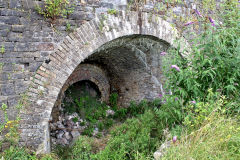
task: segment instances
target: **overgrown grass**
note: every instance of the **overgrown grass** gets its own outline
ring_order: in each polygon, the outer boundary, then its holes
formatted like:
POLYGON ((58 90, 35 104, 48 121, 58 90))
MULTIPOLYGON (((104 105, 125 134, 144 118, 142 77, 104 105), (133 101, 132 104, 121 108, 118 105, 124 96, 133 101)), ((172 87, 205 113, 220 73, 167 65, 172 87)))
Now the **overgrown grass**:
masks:
POLYGON ((158 143, 161 138, 160 136, 156 136, 156 135, 160 135, 162 130, 160 130, 162 129, 157 127, 158 122, 157 118, 153 112, 153 111, 148 110, 150 111, 147 111, 142 115, 136 118, 129 119, 124 123, 121 125, 116 127, 111 133, 111 137, 107 145, 104 150, 92 156, 95 159, 103 160, 112 159, 144 159, 150 158, 152 157, 152 153, 156 148, 158 143))
POLYGON ((35 153, 31 152, 25 148, 23 148, 16 146, 11 146, 11 147, 5 150, 3 151, 5 152, 0 153, 0 159, 3 160, 58 160, 58 157, 56 155, 52 154, 48 154, 41 156, 42 155, 37 156, 35 153))
POLYGON ((178 100, 176 102, 174 97, 169 99, 166 103, 160 107, 160 100, 158 99, 152 102, 143 101, 139 104, 133 103, 128 108, 120 109, 116 113, 119 111, 119 117, 123 116, 126 120, 121 119, 122 123, 117 125, 111 128, 108 136, 100 140, 96 140, 96 138, 92 137, 81 136, 75 143, 74 145, 66 148, 59 148, 56 151, 57 155, 61 155, 61 159, 89 159, 98 160, 139 159, 153 159, 153 153, 164 139, 163 134, 163 130, 167 127, 170 129, 183 120, 183 117, 179 111, 178 113, 178 109, 181 105, 178 100), (124 114, 120 114, 120 113, 124 112, 124 114))
POLYGON ((217 113, 212 113, 214 114, 209 115, 199 128, 191 131, 189 134, 189 128, 185 128, 184 132, 181 139, 177 143, 167 150, 163 159, 170 160, 178 160, 203 159, 201 160, 210 159, 215 159, 224 160, 228 159, 235 160, 240 159, 240 127, 239 120, 235 118, 227 117, 225 115, 221 115, 217 113))
POLYGON ((162 128, 158 127, 159 122, 157 116, 153 110, 147 110, 145 113, 134 118, 127 119, 124 123, 120 125, 113 128, 112 129, 108 139, 103 142, 97 146, 94 146, 97 139, 93 138, 87 137, 82 136, 76 141, 74 145, 66 150, 58 150, 58 154, 63 154, 62 159, 80 159, 87 160, 91 159, 95 160, 117 160, 122 159, 120 160, 129 159, 151 159, 154 151, 155 151, 161 139, 161 136, 162 128), (104 148, 100 149, 98 148, 104 145, 104 148))

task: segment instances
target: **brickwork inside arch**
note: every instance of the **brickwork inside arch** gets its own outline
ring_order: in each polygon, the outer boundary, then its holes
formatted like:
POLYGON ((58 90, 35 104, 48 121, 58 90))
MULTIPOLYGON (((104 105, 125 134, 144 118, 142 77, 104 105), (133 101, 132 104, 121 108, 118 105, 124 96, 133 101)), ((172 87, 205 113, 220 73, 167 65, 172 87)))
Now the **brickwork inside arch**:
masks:
POLYGON ((60 93, 59 93, 57 101, 55 102, 55 106, 60 104, 62 100, 64 93, 70 86, 77 82, 84 81, 90 81, 94 83, 98 88, 101 94, 101 101, 103 101, 108 102, 110 94, 110 85, 107 74, 106 74, 104 70, 99 67, 95 65, 89 64, 80 64, 73 72, 67 80, 64 85, 61 89, 60 93))

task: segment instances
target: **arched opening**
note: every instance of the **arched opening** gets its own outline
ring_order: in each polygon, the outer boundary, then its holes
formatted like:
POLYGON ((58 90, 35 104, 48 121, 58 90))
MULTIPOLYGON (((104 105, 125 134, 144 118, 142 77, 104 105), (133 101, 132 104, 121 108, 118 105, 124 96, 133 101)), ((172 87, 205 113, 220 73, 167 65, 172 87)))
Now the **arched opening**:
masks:
POLYGON ((52 115, 52 119, 50 122, 50 135, 52 146, 59 145, 66 146, 64 145, 69 145, 72 141, 83 133, 88 124, 86 122, 85 112, 88 110, 88 107, 92 109, 93 108, 98 109, 97 107, 101 104, 100 99, 101 101, 101 93, 99 90, 98 86, 94 83, 88 80, 83 80, 75 83, 68 87, 68 88, 64 93, 61 100, 61 103, 57 105, 53 108, 52 115))
MULTIPOLYGON (((146 98, 148 99, 158 95, 161 88, 161 84, 159 80, 161 77, 157 66, 161 66, 161 62, 154 59, 159 60, 161 51, 165 51, 164 47, 156 52, 150 52, 154 41, 166 47, 172 46, 175 39, 178 37, 175 29, 173 29, 169 23, 156 16, 152 16, 144 12, 139 18, 139 13, 135 12, 114 15, 108 15, 104 27, 107 30, 102 31, 102 15, 98 15, 94 20, 85 23, 74 32, 68 35, 54 52, 49 56, 49 60, 42 64, 32 79, 28 94, 30 103, 27 110, 21 114, 20 135, 20 144, 26 145, 40 153, 46 153, 50 152, 50 146, 49 121, 51 121, 51 114, 55 105, 58 104, 59 96, 71 85, 77 81, 84 80, 90 80, 98 86, 101 93, 101 98, 108 102, 110 91, 115 90, 119 91, 120 99, 123 102, 128 102, 132 99, 137 101, 138 100, 146 98), (81 68, 83 61, 88 62, 93 71, 96 65, 103 69, 96 69, 93 78, 89 79, 89 71, 81 68), (147 36, 153 42, 147 43, 139 41, 129 44, 127 40, 135 39, 140 36, 147 36), (107 47, 107 52, 112 54, 105 54, 103 47, 107 47), (73 75, 77 69, 80 74, 73 75), (104 71, 105 69, 109 76, 105 75, 104 71), (117 42, 115 45, 110 42, 117 42), (140 18, 142 23, 138 23, 140 18), (146 44, 142 48, 141 44, 146 44), (125 44, 121 45, 122 40, 125 44), (137 95, 132 98, 131 95, 137 95), (128 55, 132 56, 129 59, 128 55), (98 73, 105 76, 100 76, 98 73), (120 40, 119 42, 114 40, 120 40), (113 45, 116 47, 111 47, 113 45)), ((181 49, 187 48, 188 45, 181 43, 181 49)), ((86 65, 82 68, 88 67, 86 65)))
MULTIPOLYGON (((99 130, 104 130, 104 118, 102 117, 99 119, 89 114, 89 112, 94 112, 100 109, 104 115, 108 108, 104 107, 96 101, 104 101, 112 110, 107 97, 112 93, 117 93, 119 98, 118 107, 127 107, 131 101, 139 102, 144 99, 151 100, 158 97, 159 93, 163 92, 162 87, 162 58, 161 52, 165 52, 170 46, 167 42, 163 41, 151 36, 133 35, 122 37, 109 42, 103 45, 99 48, 73 71, 73 72, 63 86, 52 113, 52 122, 50 125, 52 144, 68 145, 76 138, 81 135, 86 134, 86 130, 88 130, 87 135, 94 136, 105 133, 99 133, 99 130)), ((115 123, 114 119, 111 123, 115 123)))

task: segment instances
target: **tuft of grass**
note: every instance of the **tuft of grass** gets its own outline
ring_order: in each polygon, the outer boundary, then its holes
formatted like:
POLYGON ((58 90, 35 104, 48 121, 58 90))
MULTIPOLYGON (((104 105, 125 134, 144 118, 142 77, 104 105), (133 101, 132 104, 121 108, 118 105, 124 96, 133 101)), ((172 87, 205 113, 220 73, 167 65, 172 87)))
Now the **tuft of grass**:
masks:
POLYGON ((44 155, 38 155, 37 157, 36 153, 32 152, 31 152, 25 148, 23 148, 15 146, 10 146, 9 148, 5 150, 1 153, 0 154, 0 158, 4 160, 58 160, 59 158, 54 154, 53 153, 44 155))
POLYGON ((5 46, 3 44, 0 49, 0 53, 3 54, 5 53, 5 46))

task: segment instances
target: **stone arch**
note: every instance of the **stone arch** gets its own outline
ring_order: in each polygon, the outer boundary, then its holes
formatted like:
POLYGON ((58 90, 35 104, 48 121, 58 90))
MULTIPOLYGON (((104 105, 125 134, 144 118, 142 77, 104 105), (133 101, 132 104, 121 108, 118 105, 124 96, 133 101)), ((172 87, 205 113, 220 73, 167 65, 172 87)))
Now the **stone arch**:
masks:
POLYGON ((69 77, 63 86, 54 105, 52 113, 53 112, 58 114, 55 115, 58 115, 59 111, 58 113, 59 108, 58 108, 61 104, 64 97, 64 94, 67 89, 72 85, 78 82, 85 81, 89 81, 93 83, 97 86, 97 88, 101 94, 101 101, 107 102, 109 100, 110 92, 110 85, 105 71, 99 67, 95 65, 89 64, 80 64, 80 65, 76 67, 76 68, 73 72, 69 77))
MULTIPOLYGON (((39 153, 45 153, 50 151, 48 122, 54 105, 62 88, 69 77, 81 62, 82 62, 101 46, 104 44, 120 37, 131 35, 147 35, 155 37, 174 46, 174 40, 178 38, 176 29, 172 28, 170 24, 157 16, 146 13, 128 12, 122 12, 117 15, 107 15, 107 17, 103 17, 103 15, 97 15, 95 19, 85 23, 75 31, 67 36, 59 47, 49 56, 49 60, 45 61, 40 67, 32 79, 32 83, 28 92, 29 104, 21 115, 22 120, 19 128, 21 133, 20 136, 21 137, 20 142, 22 145, 26 145, 34 149, 39 153)), ((183 46, 186 44, 180 44, 183 46)))
POLYGON ((87 64, 80 64, 73 72, 69 77, 62 88, 61 91, 60 95, 66 91, 68 87, 75 83, 79 81, 87 80, 92 82, 97 85, 99 90, 101 94, 101 100, 104 101, 108 101, 110 92, 110 87, 108 79, 106 74, 104 70, 103 70, 99 67, 95 65, 87 64))

